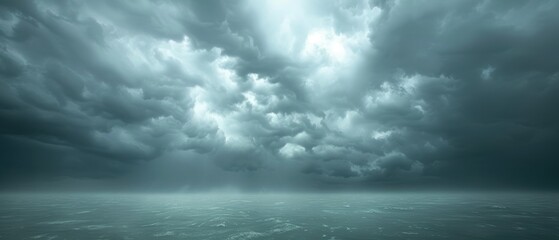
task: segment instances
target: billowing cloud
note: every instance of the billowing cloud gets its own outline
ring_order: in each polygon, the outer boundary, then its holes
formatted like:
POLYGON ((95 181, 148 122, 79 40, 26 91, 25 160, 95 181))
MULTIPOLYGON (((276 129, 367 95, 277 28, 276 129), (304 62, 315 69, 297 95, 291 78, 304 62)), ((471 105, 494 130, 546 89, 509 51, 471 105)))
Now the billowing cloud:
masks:
POLYGON ((0 6, 0 142, 3 147, 0 161, 3 187, 24 182, 63 181, 97 181, 101 184, 156 190, 205 189, 217 187, 234 187, 251 189, 284 188, 358 188, 419 185, 526 186, 554 187, 559 180, 556 175, 559 113, 554 107, 559 101, 559 61, 555 56, 559 49, 559 34, 554 31, 559 7, 555 1, 447 1, 443 3, 428 1, 153 1, 4 1, 0 6))

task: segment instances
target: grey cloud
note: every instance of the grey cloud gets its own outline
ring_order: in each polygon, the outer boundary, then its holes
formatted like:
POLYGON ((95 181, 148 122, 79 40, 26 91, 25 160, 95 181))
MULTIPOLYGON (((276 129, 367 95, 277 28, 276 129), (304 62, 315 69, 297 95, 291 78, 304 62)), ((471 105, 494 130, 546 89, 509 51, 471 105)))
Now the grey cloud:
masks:
MULTIPOLYGON (((445 143, 430 158, 445 162, 446 169, 439 172, 447 178, 458 178, 495 180, 520 185, 528 183, 533 185, 537 178, 547 179, 548 169, 557 165, 552 159, 554 149, 545 147, 557 141, 556 128, 548 124, 556 121, 556 112, 546 107, 557 99, 547 94, 558 86, 552 83, 557 70, 557 60, 548 58, 550 52, 556 52, 557 44, 553 43, 554 34, 549 35, 549 23, 556 21, 552 11, 558 7, 554 2, 508 2, 504 4, 494 1, 477 2, 451 2, 439 7, 425 2, 411 9, 408 5, 394 4, 377 27, 378 32, 371 38, 378 50, 375 70, 389 74, 394 71, 401 71, 429 76, 446 76, 454 81, 418 88, 415 96, 427 103, 429 121, 416 121, 404 124, 412 130, 430 133, 443 139, 445 143), (495 68, 490 79, 482 79, 482 71, 488 67, 495 68), (531 171, 523 171, 521 165, 530 165, 531 171), (409 21, 410 15, 415 17, 416 21, 409 21), (546 112, 535 110, 546 108, 546 112), (440 94, 433 93, 436 88, 440 94)), ((548 186, 555 183, 547 182, 540 184, 548 186)), ((421 157, 423 162, 431 161, 421 157)))
POLYGON ((559 61, 551 54, 559 51, 554 26, 558 4, 552 1, 447 1, 443 3, 390 1, 294 2, 284 5, 269 1, 139 1, 134 3, 117 1, 63 1, 59 2, 7 1, 0 4, 0 140, 8 151, 1 152, 4 185, 25 180, 16 176, 21 174, 33 181, 46 178, 92 178, 128 186, 150 181, 167 189, 203 189, 232 184, 244 188, 287 187, 334 188, 342 186, 365 188, 394 183, 413 186, 434 181, 476 185, 480 181, 502 185, 552 187, 559 181, 553 172, 559 168, 553 158, 557 153, 559 112, 554 110, 557 98, 559 61))

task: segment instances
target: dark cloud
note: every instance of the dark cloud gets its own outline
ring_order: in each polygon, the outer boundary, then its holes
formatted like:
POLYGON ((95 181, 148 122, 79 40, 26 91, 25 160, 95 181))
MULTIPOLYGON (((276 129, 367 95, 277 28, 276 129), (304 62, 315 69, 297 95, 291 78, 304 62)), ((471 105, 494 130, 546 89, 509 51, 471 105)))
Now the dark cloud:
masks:
POLYGON ((559 100, 559 61, 555 56, 559 49, 559 34, 554 31, 559 4, 553 1, 413 1, 346 1, 325 3, 321 1, 135 1, 51 1, 4 1, 0 6, 0 128, 2 187, 53 182, 64 185, 87 182, 93 188, 116 187, 152 191, 201 190, 220 187, 250 189, 351 189, 390 186, 487 186, 555 188, 559 182, 555 146, 559 144, 559 111, 554 109, 559 100))

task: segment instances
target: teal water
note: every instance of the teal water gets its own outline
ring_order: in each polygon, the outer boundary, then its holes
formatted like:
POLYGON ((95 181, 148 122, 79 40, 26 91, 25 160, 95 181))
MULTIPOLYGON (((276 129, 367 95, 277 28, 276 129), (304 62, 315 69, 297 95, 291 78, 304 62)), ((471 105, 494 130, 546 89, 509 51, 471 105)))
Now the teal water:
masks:
POLYGON ((114 194, 0 194, 0 239, 304 239, 547 239, 559 239, 559 194, 509 193, 375 193, 371 194, 188 194, 180 195, 114 194))

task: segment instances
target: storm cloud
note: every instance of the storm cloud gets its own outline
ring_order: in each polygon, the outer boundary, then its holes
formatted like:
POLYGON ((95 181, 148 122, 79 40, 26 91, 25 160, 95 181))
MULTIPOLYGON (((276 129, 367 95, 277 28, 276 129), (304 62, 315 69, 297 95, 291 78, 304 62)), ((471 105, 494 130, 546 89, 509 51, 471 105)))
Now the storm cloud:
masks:
POLYGON ((167 1, 27 1, 13 0, 0 2, 0 171, 2 187, 67 184, 104 188, 117 187, 144 190, 211 189, 225 187, 251 189, 370 189, 396 186, 409 187, 423 186, 518 187, 558 188, 559 180, 559 109, 559 34, 557 30, 559 3, 555 1, 167 1))

